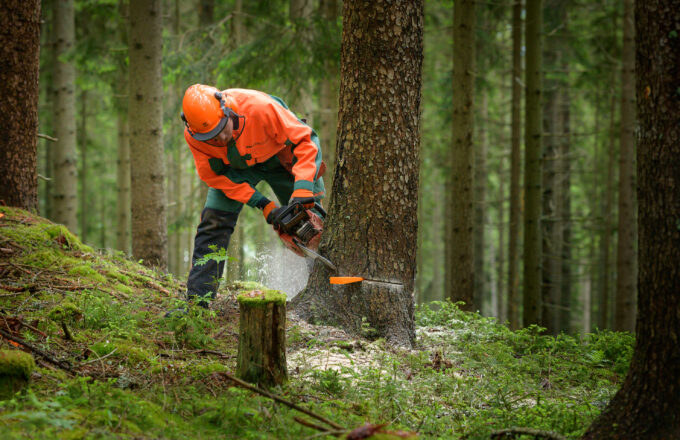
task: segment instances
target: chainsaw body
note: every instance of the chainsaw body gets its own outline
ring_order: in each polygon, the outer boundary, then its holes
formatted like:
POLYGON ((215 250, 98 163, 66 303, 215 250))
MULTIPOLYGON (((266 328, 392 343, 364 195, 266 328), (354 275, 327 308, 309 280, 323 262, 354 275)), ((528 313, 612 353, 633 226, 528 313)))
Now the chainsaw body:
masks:
MULTIPOLYGON (((306 209, 303 205, 299 204, 290 205, 274 220, 273 225, 280 237, 286 247, 298 255, 303 256, 308 256, 300 246, 303 246, 314 251, 318 249, 323 229, 323 222, 322 218, 310 209, 306 209)), ((315 207, 324 217, 326 213, 323 209, 320 204, 316 203, 315 207)))

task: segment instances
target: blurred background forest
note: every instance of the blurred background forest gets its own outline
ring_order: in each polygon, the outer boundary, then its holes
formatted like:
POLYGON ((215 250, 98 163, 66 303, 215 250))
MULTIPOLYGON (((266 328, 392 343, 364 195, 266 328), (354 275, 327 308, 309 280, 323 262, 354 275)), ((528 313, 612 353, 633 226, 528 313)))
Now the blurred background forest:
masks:
MULTIPOLYGON (((544 0, 539 31, 542 46, 539 59, 526 60, 526 47, 537 40, 525 23, 531 3, 496 0, 475 3, 472 30, 473 69, 473 179, 474 307, 486 316, 495 316, 517 328, 522 325, 521 310, 526 309, 524 269, 527 257, 540 263, 539 304, 543 311, 540 323, 551 332, 587 332, 597 327, 633 330, 636 271, 633 146, 634 91, 629 60, 635 52, 625 41, 624 2, 613 0, 544 0), (542 87, 539 161, 525 162, 526 87, 542 87), (523 231, 526 220, 539 224, 542 238, 538 255, 525 248, 523 231), (526 218, 525 188, 540 188, 540 206, 526 218), (529 60, 543 75, 525 75, 524 66, 529 60)), ((156 159, 165 172, 168 270, 179 277, 188 274, 195 230, 205 198, 206 187, 197 177, 179 115, 182 94, 190 84, 201 83, 224 88, 255 88, 281 97, 319 133, 325 162, 333 169, 338 106, 342 1, 336 0, 287 0, 264 1, 164 0, 162 18, 163 156, 156 159)), ((137 152, 130 150, 128 122, 128 19, 132 12, 125 1, 104 0, 42 1, 39 121, 42 135, 38 146, 40 214, 71 227, 86 243, 103 250, 131 252, 130 162, 137 152)), ((464 88, 454 80, 454 1, 430 0, 425 2, 425 51, 421 114, 421 146, 417 302, 456 298, 447 275, 457 243, 447 231, 462 203, 452 191, 453 99, 464 88)), ((270 282, 272 253, 281 251, 278 239, 256 210, 245 208, 230 245, 227 278, 270 282)), ((326 188, 330 191, 333 172, 326 173, 326 188)))

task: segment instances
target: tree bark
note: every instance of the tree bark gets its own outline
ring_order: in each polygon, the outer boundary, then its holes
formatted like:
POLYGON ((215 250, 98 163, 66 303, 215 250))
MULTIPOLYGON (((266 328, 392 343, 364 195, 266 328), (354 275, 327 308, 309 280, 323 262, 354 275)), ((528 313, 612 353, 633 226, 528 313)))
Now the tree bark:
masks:
POLYGON ((541 323, 541 231, 540 227, 541 209, 541 147, 542 141, 541 124, 542 120, 541 103, 542 86, 541 81, 542 57, 541 50, 542 42, 542 0, 527 2, 526 17, 526 98, 525 142, 526 146, 524 186, 525 190, 524 245, 524 272, 523 322, 524 326, 541 323))
POLYGON ((131 203, 130 164, 130 154, 129 135, 127 113, 120 108, 117 113, 117 201, 116 248, 126 254, 130 252, 131 203))
POLYGON ((67 59, 71 54, 75 40, 74 9, 73 0, 55 2, 54 13, 55 43, 56 63, 54 71, 54 90, 55 94, 54 109, 55 136, 58 140, 55 145, 54 165, 55 169, 53 194, 54 200, 54 221, 63 224, 74 233, 77 229, 77 174, 75 100, 75 68, 72 61, 67 59))
POLYGON ((486 186, 488 178, 487 171, 488 130, 486 121, 489 117, 488 104, 488 90, 481 90, 479 111, 480 121, 478 128, 478 141, 474 153, 474 203, 473 240, 474 248, 473 252, 474 260, 474 295, 473 302, 484 316, 492 315, 490 308, 491 299, 487 293, 488 280, 485 261, 487 209, 486 196, 486 186))
MULTIPOLYGON (((336 135, 338 108, 338 74, 337 63, 330 60, 326 60, 326 77, 321 80, 320 91, 320 111, 319 134, 324 146, 323 157, 327 167, 327 171, 324 176, 324 181, 326 185, 326 200, 330 200, 336 160, 336 135)), ((329 25, 336 22, 338 18, 338 0, 321 0, 321 6, 323 17, 328 21, 329 25)))
MULTIPOLYGON (((571 208, 571 164, 570 151, 571 147, 570 124, 571 115, 570 111, 571 101, 569 94, 569 83, 564 83, 561 88, 561 108, 559 109, 561 121, 562 133, 561 141, 558 145, 558 171, 560 191, 560 214, 559 218, 561 234, 561 269, 559 299, 559 331, 570 333, 571 329, 572 309, 571 301, 572 279, 572 247, 571 208)), ((566 71, 568 67, 565 60, 562 67, 566 71)), ((566 8, 564 8, 564 21, 566 24, 566 8)), ((562 44, 562 49, 567 48, 566 44, 562 44)))
POLYGON ((319 251, 336 264, 341 275, 363 276, 381 282, 365 282, 339 286, 329 286, 329 271, 317 263, 310 277, 307 288, 294 299, 295 308, 304 319, 334 323, 354 334, 361 334, 367 325, 391 342, 411 347, 415 338, 413 297, 416 263, 419 144, 419 118, 423 48, 423 0, 401 3, 390 0, 344 2, 337 166, 325 231, 319 251))
POLYGON ((10 0, 0 8, 0 33, 3 42, 0 46, 0 121, 0 130, 3 134, 3 140, 0 146, 0 174, 2 181, 0 188, 0 199, 7 205, 34 211, 38 210, 37 187, 37 142, 38 120, 37 106, 39 95, 38 78, 39 74, 40 24, 40 2, 35 0, 26 1, 10 0))
POLYGON ((676 438, 680 435, 680 302, 680 224, 677 216, 680 211, 680 101, 677 96, 680 85, 680 39, 677 28, 680 18, 680 10, 674 0, 650 0, 636 3, 635 13, 636 31, 636 81, 638 126, 637 131, 637 161, 639 213, 639 240, 638 307, 635 348, 629 371, 621 388, 604 411, 583 436, 587 439, 637 439, 656 440, 676 438))
POLYGON ((129 116, 131 163, 132 211, 132 247, 134 258, 143 260, 145 265, 165 268, 167 263, 166 209, 164 183, 165 168, 162 135, 162 99, 163 95, 161 69, 161 61, 162 49, 161 44, 162 22, 161 0, 131 0, 130 10, 136 12, 129 15, 130 23, 129 46, 130 65, 129 70, 130 77, 129 116))
POLYGON ((620 331, 629 331, 635 331, 637 262, 635 251, 637 240, 634 159, 635 151, 635 140, 634 136, 635 122, 635 62, 634 57, 635 49, 634 4, 634 0, 624 0, 624 6, 622 64, 622 73, 621 124, 619 166, 618 236, 617 247, 617 271, 614 322, 614 329, 620 331))
POLYGON ((472 0, 461 0, 454 3, 453 46, 453 81, 452 86, 454 90, 452 108, 452 151, 449 161, 451 165, 450 182, 447 204, 449 210, 447 242, 448 247, 446 267, 446 287, 448 297, 453 301, 464 301, 464 310, 474 310, 480 305, 474 304, 474 265, 473 230, 474 206, 473 176, 474 156, 473 152, 474 114, 474 89, 475 49, 474 40, 475 6, 472 0))
POLYGON ((512 71, 511 142, 510 189, 510 208, 508 232, 508 318, 511 329, 516 329, 520 326, 519 303, 519 248, 521 213, 520 190, 521 162, 521 84, 522 70, 521 66, 522 30, 522 0, 516 0, 513 5, 512 20, 512 35, 513 43, 512 54, 513 66, 512 71))
MULTIPOLYGON (((88 168, 87 156, 87 91, 84 89, 81 93, 80 125, 77 136, 80 155, 80 170, 78 174, 79 186, 79 193, 80 215, 79 223, 80 227, 80 238, 83 242, 87 242, 88 224, 87 184, 87 166, 88 168)), ((102 218, 102 223, 105 221, 102 218)))
POLYGON ((285 340, 286 318, 286 295, 277 291, 253 291, 239 294, 237 298, 240 312, 239 323, 239 339, 236 376, 249 382, 269 386, 280 385, 287 381, 286 346, 285 340))

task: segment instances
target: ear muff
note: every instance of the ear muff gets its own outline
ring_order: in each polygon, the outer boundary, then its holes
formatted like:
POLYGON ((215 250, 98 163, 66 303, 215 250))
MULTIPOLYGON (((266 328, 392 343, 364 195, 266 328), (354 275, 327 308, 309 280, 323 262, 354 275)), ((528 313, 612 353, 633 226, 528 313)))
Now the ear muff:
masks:
POLYGON ((239 116, 232 108, 232 106, 227 106, 226 100, 222 93, 218 91, 214 95, 216 99, 220 102, 220 106, 226 118, 231 118, 233 123, 233 130, 239 130, 239 116))

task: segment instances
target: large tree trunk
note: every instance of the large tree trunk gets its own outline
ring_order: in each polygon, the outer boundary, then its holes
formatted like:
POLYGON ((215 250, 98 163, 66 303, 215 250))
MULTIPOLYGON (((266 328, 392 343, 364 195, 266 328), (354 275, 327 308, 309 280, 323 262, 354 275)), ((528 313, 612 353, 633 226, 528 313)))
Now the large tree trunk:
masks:
POLYGON ((2 181, 0 188, 0 200, 10 206, 36 211, 38 207, 37 190, 37 138, 38 120, 37 107, 39 91, 38 81, 39 71, 40 25, 40 1, 8 0, 0 9, 0 33, 3 42, 0 46, 0 122, 0 130, 3 134, 3 140, 0 146, 0 174, 2 181))
POLYGON ((622 54, 623 61, 622 66, 621 131, 619 166, 619 189, 616 296, 614 319, 614 329, 620 331, 634 331, 636 309, 635 300, 636 296, 637 262, 635 250, 637 239, 634 162, 635 148, 634 130, 635 126, 635 63, 634 59, 635 47, 635 32, 633 12, 634 0, 624 0, 624 32, 622 54))
POLYGON ((423 1, 396 3, 388 0, 372 1, 344 2, 338 145, 338 159, 331 201, 320 252, 336 264, 341 275, 353 275, 378 280, 339 286, 329 286, 329 271, 317 264, 304 291, 295 298, 296 309, 305 319, 332 322, 357 335, 365 329, 362 319, 379 335, 394 343, 411 346, 415 340, 413 295, 416 263, 419 144, 419 117, 423 47, 423 1))
POLYGON ((451 167, 449 192, 447 198, 448 218, 446 276, 446 284, 447 296, 453 301, 465 301, 464 309, 473 310, 479 306, 474 303, 473 210, 473 179, 474 81, 475 51, 474 40, 475 6, 473 0, 462 0, 454 2, 453 44, 453 97, 452 130, 453 142, 450 160, 451 167))
POLYGON ((541 208, 541 124, 542 120, 541 103, 542 86, 541 81, 542 57, 541 51, 542 29, 542 0, 527 2, 526 21, 526 101, 525 142, 526 146, 524 187, 525 191, 524 244, 524 270, 523 325, 527 326, 541 322, 541 232, 540 228, 541 208))
POLYGON ((600 440, 615 439, 676 439, 680 433, 680 297, 680 230, 678 220, 680 209, 680 101, 677 93, 680 86, 680 38, 677 34, 677 25, 680 21, 680 11, 675 0, 648 0, 636 4, 636 80, 638 127, 638 151, 637 158, 639 214, 639 233, 638 313, 636 332, 636 344, 629 372, 621 388, 601 415, 589 429, 583 438, 600 440))
POLYGON ((513 6, 512 21, 512 30, 513 46, 512 53, 513 65, 512 72, 511 145, 510 186, 508 245, 508 320, 512 329, 516 329, 520 326, 519 303, 519 248, 521 213, 520 190, 521 160, 521 149, 520 144, 521 132, 521 76, 522 72, 521 65, 522 31, 522 0, 516 0, 513 6))
POLYGON ((54 11, 55 45, 56 64, 54 70, 54 117, 55 135, 58 140, 55 145, 54 164, 54 215, 53 220, 66 226, 73 232, 77 231, 77 178, 75 100, 75 68, 72 61, 62 59, 70 56, 74 45, 74 9, 73 0, 63 0, 55 3, 54 11))
POLYGON ((167 247, 166 210, 164 184, 164 160, 162 136, 162 95, 161 58, 162 52, 161 41, 162 21, 160 0, 131 0, 130 10, 136 12, 129 15, 130 21, 129 48, 130 55, 129 112, 132 196, 132 246, 133 254, 136 259, 143 259, 145 265, 165 268, 167 263, 167 247))

